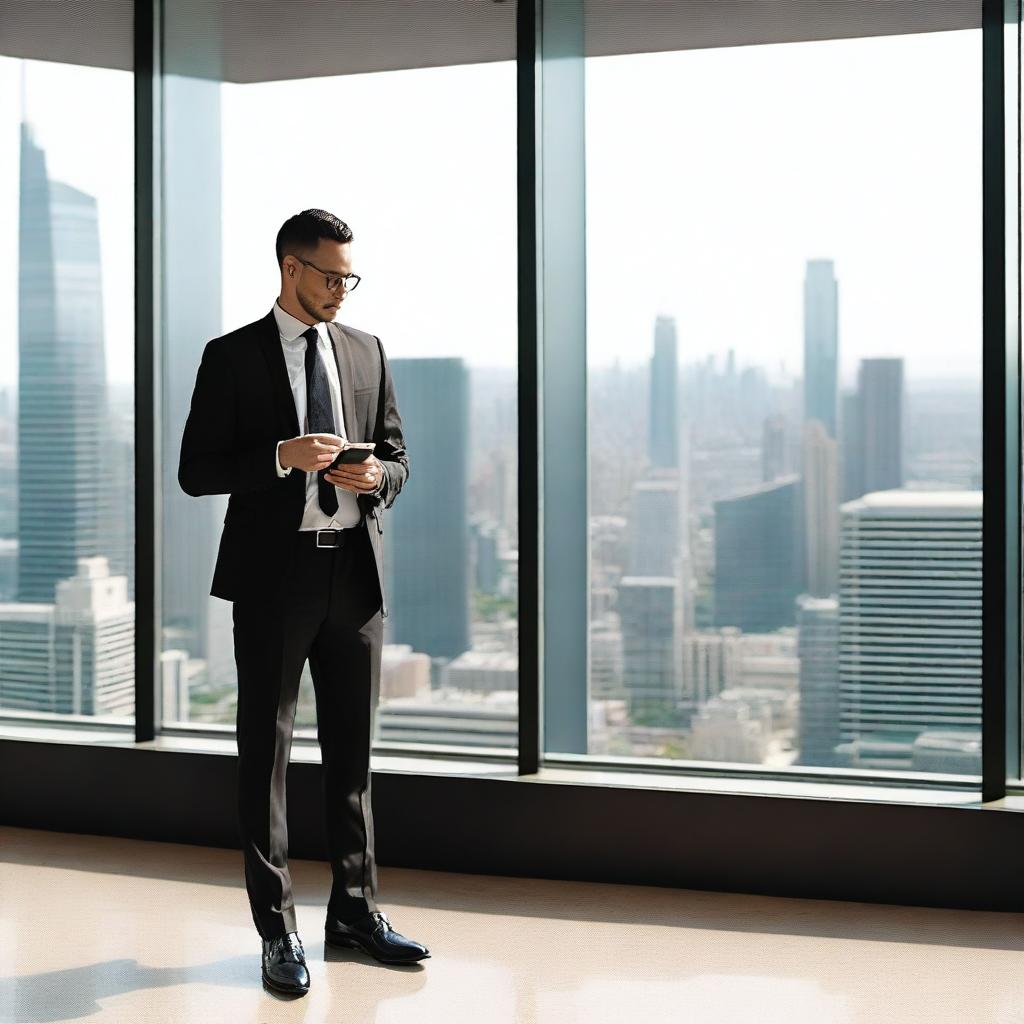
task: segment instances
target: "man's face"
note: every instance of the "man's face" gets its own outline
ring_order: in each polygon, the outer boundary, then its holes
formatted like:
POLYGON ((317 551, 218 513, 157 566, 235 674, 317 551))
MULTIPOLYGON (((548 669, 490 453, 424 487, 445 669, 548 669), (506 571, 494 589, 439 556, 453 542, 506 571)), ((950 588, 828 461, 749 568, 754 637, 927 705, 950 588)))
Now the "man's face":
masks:
POLYGON ((298 257, 291 255, 284 256, 284 265, 286 276, 291 270, 290 281, 294 284, 296 300, 310 317, 317 321, 333 321, 345 297, 344 287, 340 285, 333 291, 329 289, 325 276, 342 276, 352 273, 351 241, 344 243, 321 238, 316 248, 298 257))

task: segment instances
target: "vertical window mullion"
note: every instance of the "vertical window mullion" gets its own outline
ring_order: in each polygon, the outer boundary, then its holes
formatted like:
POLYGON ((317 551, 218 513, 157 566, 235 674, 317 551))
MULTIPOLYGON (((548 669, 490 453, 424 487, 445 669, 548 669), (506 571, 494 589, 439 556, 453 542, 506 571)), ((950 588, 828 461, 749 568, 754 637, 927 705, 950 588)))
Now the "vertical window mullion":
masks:
POLYGON ((1011 522, 1019 522, 1020 492, 1013 473, 1008 472, 1007 456, 1017 459, 1008 442, 1007 416, 1019 419, 1019 409, 1008 408, 1007 347, 1005 107, 1004 86, 1004 0, 983 0, 983 106, 982 113, 983 181, 983 484, 985 493, 983 509, 982 760, 982 801, 1000 800, 1006 793, 1007 745, 1007 681, 1018 658, 1007 659, 1007 650, 1018 629, 1008 616, 1016 604, 1008 591, 1021 585, 1014 555, 1019 547, 1019 526, 1013 543, 1006 543, 1011 522))
POLYGON ((518 507, 519 529, 518 560, 519 683, 518 706, 518 774, 535 774, 540 762, 540 695, 541 689, 540 630, 539 491, 539 422, 538 241, 537 165, 538 141, 539 8, 541 0, 519 0, 517 7, 517 166, 518 328, 518 507))
POLYGON ((135 556, 136 587, 135 624, 135 741, 152 740, 159 729, 159 706, 157 698, 159 683, 160 559, 160 519, 156 469, 160 464, 156 371, 159 334, 159 283, 160 146, 161 0, 138 0, 134 8, 135 172, 135 556))

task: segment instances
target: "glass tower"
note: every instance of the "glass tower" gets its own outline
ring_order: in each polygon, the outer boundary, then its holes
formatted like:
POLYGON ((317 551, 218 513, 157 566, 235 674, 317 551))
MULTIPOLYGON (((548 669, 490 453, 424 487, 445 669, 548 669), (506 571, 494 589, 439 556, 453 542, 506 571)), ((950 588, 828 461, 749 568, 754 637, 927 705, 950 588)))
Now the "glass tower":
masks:
POLYGON ((17 600, 21 602, 54 602, 56 581, 76 575, 78 558, 110 554, 119 518, 105 513, 112 512, 111 481, 101 447, 105 432, 107 409, 99 237, 96 198, 48 177, 44 152, 35 142, 28 124, 21 125, 19 232, 18 557, 17 600))

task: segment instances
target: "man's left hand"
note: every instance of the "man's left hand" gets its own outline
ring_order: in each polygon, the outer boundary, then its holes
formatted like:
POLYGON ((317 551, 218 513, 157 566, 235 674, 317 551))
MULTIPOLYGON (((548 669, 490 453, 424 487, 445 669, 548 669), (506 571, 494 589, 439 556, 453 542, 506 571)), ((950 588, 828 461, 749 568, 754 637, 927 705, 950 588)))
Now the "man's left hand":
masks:
POLYGON ((375 491, 383 478, 386 472, 382 464, 374 455, 370 455, 367 459, 360 463, 341 464, 326 473, 324 478, 331 484, 356 493, 367 493, 375 491))

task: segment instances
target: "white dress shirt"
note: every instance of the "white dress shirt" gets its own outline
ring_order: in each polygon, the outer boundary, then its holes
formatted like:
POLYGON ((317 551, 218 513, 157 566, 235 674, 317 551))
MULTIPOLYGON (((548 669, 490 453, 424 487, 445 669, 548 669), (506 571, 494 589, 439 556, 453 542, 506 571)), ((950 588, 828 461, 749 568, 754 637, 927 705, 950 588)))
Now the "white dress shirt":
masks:
MULTIPOLYGON (((308 433, 305 368, 306 339, 303 335, 309 326, 282 309, 275 300, 273 311, 278 328, 291 388, 302 435, 308 433)), ((358 524, 362 517, 354 492, 335 486, 338 508, 332 517, 323 512, 319 505, 317 476, 316 472, 306 472, 306 502, 299 530, 308 530, 349 528, 358 524)), ((315 325, 318 337, 318 352, 326 371, 330 394, 336 434, 345 439, 345 431, 341 391, 332 343, 325 324, 320 322, 315 325)), ((279 457, 279 449, 282 442, 278 442, 274 466, 279 477, 288 476, 293 467, 282 468, 279 457)), ((383 478, 373 493, 379 493, 384 483, 383 478)))

